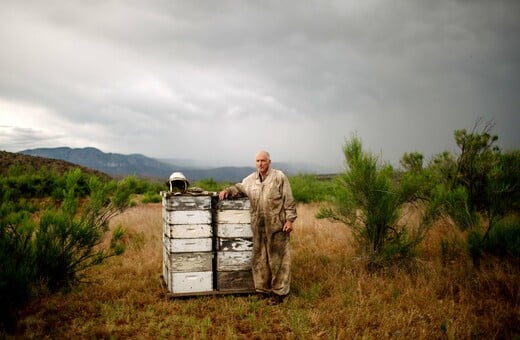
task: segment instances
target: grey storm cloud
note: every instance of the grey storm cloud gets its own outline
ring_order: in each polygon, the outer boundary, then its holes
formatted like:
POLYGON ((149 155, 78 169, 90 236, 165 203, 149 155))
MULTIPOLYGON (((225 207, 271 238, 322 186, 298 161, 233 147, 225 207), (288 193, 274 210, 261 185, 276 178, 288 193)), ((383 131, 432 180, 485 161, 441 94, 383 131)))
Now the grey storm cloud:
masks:
POLYGON ((256 149, 269 149, 276 160, 316 162, 333 169, 342 165, 341 144, 356 131, 368 149, 395 163, 404 152, 419 151, 429 156, 454 147, 453 133, 455 129, 472 127, 477 119, 494 120, 500 143, 507 148, 519 148, 520 142, 516 129, 520 124, 517 94, 520 89, 520 2, 512 0, 484 1, 443 0, 434 2, 408 1, 370 1, 81 1, 5 1, 0 16, 0 126, 1 148, 17 152, 21 146, 40 147, 69 145, 74 147, 97 146, 108 152, 139 153, 162 158, 190 158, 230 165, 248 164, 256 149))

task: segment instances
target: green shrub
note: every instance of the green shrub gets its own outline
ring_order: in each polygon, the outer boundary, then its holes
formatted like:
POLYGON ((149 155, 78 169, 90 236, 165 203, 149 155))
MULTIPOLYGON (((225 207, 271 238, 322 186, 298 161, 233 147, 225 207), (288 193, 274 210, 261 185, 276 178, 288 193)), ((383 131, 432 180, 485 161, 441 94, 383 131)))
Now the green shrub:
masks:
MULTIPOLYGON (((451 217, 460 228, 468 231, 467 247, 471 255, 476 259, 483 252, 506 255, 498 251, 496 249, 505 249, 510 246, 507 238, 499 237, 502 232, 510 233, 510 229, 504 227, 504 219, 517 214, 520 207, 520 151, 513 151, 502 153, 494 143, 498 140, 498 136, 490 134, 493 123, 488 122, 479 130, 481 124, 479 120, 475 125, 472 131, 456 130, 454 134, 456 143, 460 149, 459 155, 454 157, 445 152, 441 155, 434 158, 428 169, 431 175, 432 181, 438 183, 430 193, 430 201, 444 214, 451 217)), ((516 254, 509 250, 508 254, 516 254)), ((514 239, 513 235, 507 234, 514 239)))
MULTIPOLYGON (((55 171, 44 168, 36 170, 30 168, 25 170, 21 167, 17 165, 12 165, 6 172, 6 176, 0 177, 0 188, 3 192, 9 189, 11 199, 15 200, 31 198, 31 199, 38 198, 51 197, 58 201, 63 199, 64 177, 60 175, 55 171)), ((84 196, 89 194, 88 181, 90 176, 82 172, 77 185, 76 191, 79 196, 84 196)))
POLYGON ((162 201, 162 197, 160 196, 159 192, 155 191, 149 191, 145 192, 142 199, 142 203, 158 203, 162 201))
POLYGON ((436 211, 440 214, 451 217, 457 226, 462 230, 469 230, 474 228, 482 222, 476 211, 470 209, 468 203, 468 194, 465 188, 461 186, 451 189, 450 189, 443 184, 439 184, 434 187, 431 192, 429 208, 436 211))
POLYGON ((78 281, 86 268, 100 263, 109 257, 120 254, 125 250, 121 241, 125 231, 121 228, 115 228, 108 250, 100 246, 108 227, 108 223, 111 218, 128 207, 131 191, 127 181, 102 183, 97 177, 87 177, 77 168, 64 175, 64 187, 55 188, 55 192, 61 191, 63 198, 61 204, 51 205, 45 210, 40 212, 38 220, 30 216, 29 212, 14 204, 9 190, 4 193, 0 207, 0 288, 0 326, 8 327, 17 308, 21 307, 31 297, 31 292, 38 289, 40 284, 51 290, 55 290, 68 287, 78 281), (83 196, 85 192, 89 192, 88 197, 83 196))
POLYGON ((487 234, 477 230, 472 230, 468 235, 468 250, 473 259, 476 260, 484 253, 491 254, 501 257, 505 256, 520 257, 520 220, 517 218, 512 218, 508 219, 504 219, 497 223, 491 231, 487 234))
POLYGON ((157 181, 138 178, 135 176, 126 176, 124 180, 128 188, 132 193, 137 194, 143 194, 154 191, 158 193, 163 190, 166 189, 166 185, 157 181))
POLYGON ((489 237, 485 239, 485 249, 493 253, 500 255, 509 255, 520 258, 520 220, 516 218, 514 219, 504 219, 497 223, 494 229, 489 233, 489 237))
POLYGON ((80 208, 79 204, 78 195, 76 190, 80 187, 83 176, 80 170, 73 170, 65 175, 66 186, 64 189, 65 197, 60 208, 46 210, 41 217, 34 236, 35 248, 37 261, 36 267, 39 278, 52 290, 68 286, 76 282, 83 270, 93 265, 98 264, 108 257, 119 254, 121 249, 115 245, 107 250, 98 248, 108 228, 108 223, 111 218, 128 207, 132 187, 128 181, 124 180, 119 183, 112 182, 102 183, 97 177, 91 177, 88 182, 90 195, 80 208))
POLYGON ((31 237, 35 226, 28 213, 24 211, 15 211, 15 205, 9 201, 9 195, 5 193, 0 206, 0 319, 0 330, 3 328, 8 330, 14 325, 16 310, 30 299, 31 288, 34 284, 35 272, 35 258, 31 241, 31 237))
POLYGON ((224 182, 220 183, 215 181, 212 177, 208 178, 207 178, 199 180, 194 183, 194 186, 197 187, 201 188, 206 191, 211 192, 218 192, 231 185, 235 183, 228 182, 224 182))
POLYGON ((407 262, 415 257, 414 249, 420 241, 433 219, 427 215, 416 228, 400 225, 400 213, 405 204, 416 200, 420 181, 408 181, 406 186, 401 185, 395 178, 393 168, 387 164, 381 164, 376 156, 362 150, 362 144, 359 138, 355 137, 344 144, 344 155, 348 166, 347 171, 339 175, 334 182, 334 191, 330 207, 322 207, 317 215, 318 218, 330 218, 344 223, 351 228, 356 239, 359 251, 366 256, 369 267, 379 268, 395 263, 407 262))
POLYGON ((315 174, 300 174, 298 175, 289 177, 290 184, 295 201, 299 203, 303 203, 322 202, 327 200, 333 194, 333 184, 332 179, 319 179, 315 174))

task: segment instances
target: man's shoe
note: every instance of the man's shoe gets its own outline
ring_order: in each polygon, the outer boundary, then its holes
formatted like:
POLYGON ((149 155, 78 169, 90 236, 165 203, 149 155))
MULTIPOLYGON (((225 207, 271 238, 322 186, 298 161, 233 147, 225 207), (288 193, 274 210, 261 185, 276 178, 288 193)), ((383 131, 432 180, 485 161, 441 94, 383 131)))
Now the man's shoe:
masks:
POLYGON ((272 294, 272 295, 268 302, 269 305, 277 305, 282 304, 285 300, 287 296, 288 295, 282 295, 272 294))

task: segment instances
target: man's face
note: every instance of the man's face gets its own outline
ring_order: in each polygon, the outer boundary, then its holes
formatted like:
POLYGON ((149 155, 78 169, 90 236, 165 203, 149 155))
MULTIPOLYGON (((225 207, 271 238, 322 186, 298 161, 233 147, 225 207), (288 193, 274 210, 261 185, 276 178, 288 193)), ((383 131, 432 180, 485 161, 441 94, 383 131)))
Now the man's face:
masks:
POLYGON ((271 162, 268 158, 266 154, 262 153, 258 153, 256 156, 256 168, 261 174, 265 174, 267 171, 269 167, 271 162))

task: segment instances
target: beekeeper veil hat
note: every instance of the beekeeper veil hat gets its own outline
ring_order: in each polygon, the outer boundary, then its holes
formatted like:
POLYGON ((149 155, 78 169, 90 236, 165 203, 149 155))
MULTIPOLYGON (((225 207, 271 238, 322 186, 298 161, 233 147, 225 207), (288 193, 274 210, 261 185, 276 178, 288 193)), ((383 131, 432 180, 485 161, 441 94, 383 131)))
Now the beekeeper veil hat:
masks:
POLYGON ((174 172, 170 175, 169 179, 169 183, 171 193, 172 192, 177 191, 184 192, 188 189, 189 183, 188 181, 182 172, 174 172))

